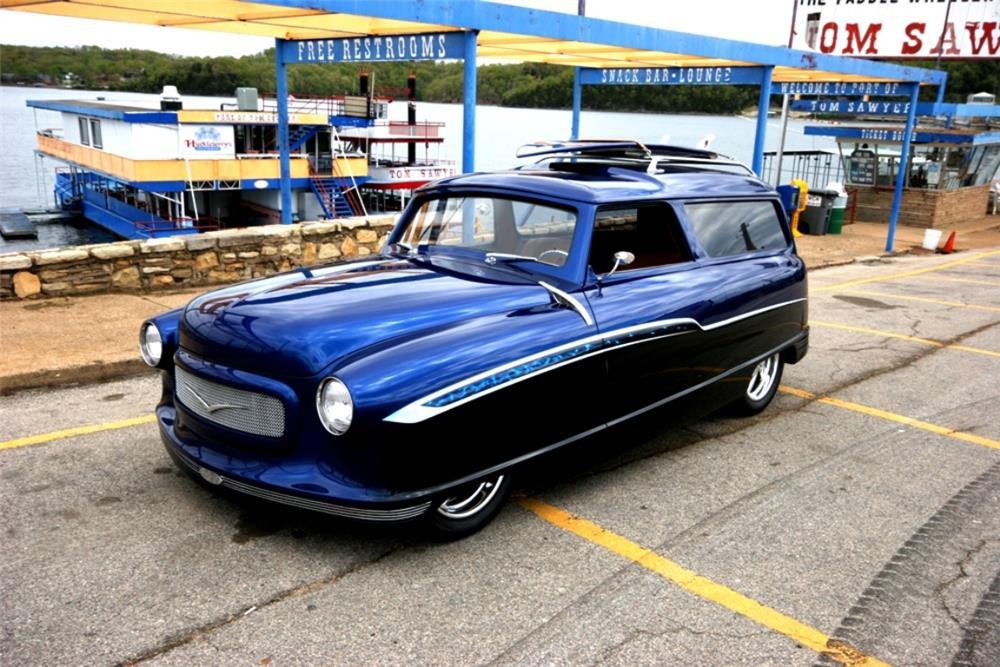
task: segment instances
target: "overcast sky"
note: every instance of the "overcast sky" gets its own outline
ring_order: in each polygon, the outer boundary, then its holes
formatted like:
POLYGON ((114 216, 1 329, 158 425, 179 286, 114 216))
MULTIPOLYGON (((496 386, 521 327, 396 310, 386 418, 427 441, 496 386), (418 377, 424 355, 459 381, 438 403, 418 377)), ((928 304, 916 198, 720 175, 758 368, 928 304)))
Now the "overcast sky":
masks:
MULTIPOLYGON (((259 52, 273 45, 273 39, 191 30, 48 16, 25 12, 3 11, 0 15, 0 43, 40 46, 70 46, 95 45, 107 48, 139 48, 184 55, 244 55, 259 52)), ((586 7, 588 16, 680 31, 771 44, 786 44, 794 0, 587 0, 586 7)), ((567 13, 577 13, 577 0, 503 0, 508 3, 567 13)))

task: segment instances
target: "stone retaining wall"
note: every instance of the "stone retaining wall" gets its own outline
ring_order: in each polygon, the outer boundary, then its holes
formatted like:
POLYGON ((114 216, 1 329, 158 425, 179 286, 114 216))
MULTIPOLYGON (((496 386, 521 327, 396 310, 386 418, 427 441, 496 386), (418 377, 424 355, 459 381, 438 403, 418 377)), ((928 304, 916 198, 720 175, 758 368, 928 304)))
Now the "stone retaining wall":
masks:
POLYGON ((300 266, 376 253, 385 241, 394 221, 391 216, 383 216, 297 224, 260 226, 199 234, 0 255, 0 299, 7 299, 117 292, 139 292, 223 284, 268 275, 300 266))

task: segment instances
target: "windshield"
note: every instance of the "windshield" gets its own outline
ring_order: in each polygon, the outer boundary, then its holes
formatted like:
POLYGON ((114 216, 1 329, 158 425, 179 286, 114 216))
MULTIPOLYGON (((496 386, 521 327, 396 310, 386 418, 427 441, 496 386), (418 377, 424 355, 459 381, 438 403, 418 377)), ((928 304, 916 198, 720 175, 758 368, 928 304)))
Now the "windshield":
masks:
POLYGON ((487 262, 506 261, 534 261, 557 267, 563 266, 567 261, 577 220, 576 212, 525 201, 493 196, 440 197, 425 201, 414 214, 398 239, 399 243, 410 249, 444 247, 461 248, 482 252, 487 262))

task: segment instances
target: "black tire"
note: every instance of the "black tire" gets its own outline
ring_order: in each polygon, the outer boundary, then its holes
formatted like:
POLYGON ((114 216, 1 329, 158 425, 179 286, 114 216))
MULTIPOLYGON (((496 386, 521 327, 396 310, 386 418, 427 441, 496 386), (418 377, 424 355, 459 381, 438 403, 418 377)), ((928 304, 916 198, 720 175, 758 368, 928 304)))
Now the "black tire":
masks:
POLYGON ((510 493, 511 485, 510 474, 502 473, 461 486, 447 497, 436 503, 425 517, 435 538, 445 541, 456 540, 472 534, 478 531, 493 519, 505 503, 510 493))
POLYGON ((750 375, 741 397, 736 400, 728 406, 730 413, 739 416, 750 416, 760 413, 769 405, 777 391, 782 377, 784 364, 780 351, 768 357, 752 367, 750 371, 750 375))

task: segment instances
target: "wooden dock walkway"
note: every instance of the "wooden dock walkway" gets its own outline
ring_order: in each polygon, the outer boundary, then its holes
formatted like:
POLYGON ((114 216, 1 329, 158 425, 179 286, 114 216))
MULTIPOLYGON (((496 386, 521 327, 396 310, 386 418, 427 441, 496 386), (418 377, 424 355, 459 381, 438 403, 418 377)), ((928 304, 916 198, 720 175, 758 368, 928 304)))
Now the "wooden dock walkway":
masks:
POLYGON ((5 209, 0 211, 0 234, 6 239, 24 239, 37 238, 37 232, 34 223, 27 217, 23 211, 15 209, 5 209))

